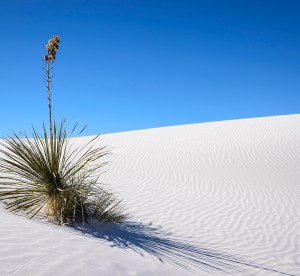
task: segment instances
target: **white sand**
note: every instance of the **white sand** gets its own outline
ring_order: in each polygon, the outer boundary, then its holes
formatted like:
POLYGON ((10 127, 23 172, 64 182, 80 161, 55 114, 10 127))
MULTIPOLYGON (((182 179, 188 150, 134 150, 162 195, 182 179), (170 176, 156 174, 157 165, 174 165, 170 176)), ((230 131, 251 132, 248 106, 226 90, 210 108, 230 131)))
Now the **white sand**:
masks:
MULTIPOLYGON (((132 220, 120 226, 105 225, 96 231, 89 231, 83 234, 79 231, 58 227, 9 213, 0 205, 0 275, 220 275, 300 275, 300 115, 270 117, 188 125, 102 135, 99 142, 114 149, 110 158, 111 162, 102 178, 103 182, 108 184, 120 195, 132 216, 132 220), (209 265, 219 268, 217 271, 209 265)), ((76 138, 75 143, 79 145, 90 138, 76 138)))

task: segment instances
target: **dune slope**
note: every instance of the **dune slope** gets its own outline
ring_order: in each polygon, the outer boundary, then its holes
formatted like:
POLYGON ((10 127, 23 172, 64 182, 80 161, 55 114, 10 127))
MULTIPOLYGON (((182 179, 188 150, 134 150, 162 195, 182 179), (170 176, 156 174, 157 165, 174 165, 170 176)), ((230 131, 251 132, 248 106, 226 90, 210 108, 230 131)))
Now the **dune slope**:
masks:
MULTIPOLYGON (((101 225, 95 229, 85 229, 85 233, 72 229, 62 228, 9 213, 0 204, 0 275, 212 275, 300 275, 300 114, 187 125, 101 135, 98 143, 112 148, 112 154, 108 157, 110 162, 100 180, 106 184, 121 197, 132 217, 123 226, 101 225)), ((90 137, 74 138, 75 145, 85 143, 90 137)))

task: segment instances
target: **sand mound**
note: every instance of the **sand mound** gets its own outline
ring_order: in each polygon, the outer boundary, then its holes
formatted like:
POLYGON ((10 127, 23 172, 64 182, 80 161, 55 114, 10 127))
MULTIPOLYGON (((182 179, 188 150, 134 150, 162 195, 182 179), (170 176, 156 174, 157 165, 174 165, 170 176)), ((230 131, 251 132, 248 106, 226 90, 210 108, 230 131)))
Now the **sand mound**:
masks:
MULTIPOLYGON (((102 145, 108 145, 114 152, 109 158, 111 162, 102 178, 102 182, 108 184, 123 200, 132 216, 132 220, 120 226, 104 225, 96 230, 86 229, 85 235, 75 230, 63 229, 8 213, 0 206, 0 275, 182 275, 245 275, 300 275, 300 115, 270 117, 188 125, 127 132, 105 135, 99 140, 102 145)), ((75 138, 75 144, 81 144, 90 138, 75 138)))

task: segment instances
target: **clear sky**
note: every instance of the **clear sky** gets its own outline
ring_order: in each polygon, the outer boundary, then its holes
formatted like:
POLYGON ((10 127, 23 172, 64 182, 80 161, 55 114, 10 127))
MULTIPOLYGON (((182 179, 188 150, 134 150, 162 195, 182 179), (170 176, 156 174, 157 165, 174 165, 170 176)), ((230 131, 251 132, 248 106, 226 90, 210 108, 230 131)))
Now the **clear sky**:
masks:
POLYGON ((48 122, 48 115, 42 56, 46 53, 45 46, 53 34, 60 34, 61 41, 54 66, 53 98, 53 112, 57 121, 66 116, 70 126, 79 121, 80 125, 88 124, 85 134, 90 135, 164 126, 243 118, 300 113, 300 1, 278 0, 219 1, 159 0, 42 0, 0 0, 1 49, 0 54, 0 136, 21 131, 31 132, 31 126, 40 127, 44 121, 48 122))

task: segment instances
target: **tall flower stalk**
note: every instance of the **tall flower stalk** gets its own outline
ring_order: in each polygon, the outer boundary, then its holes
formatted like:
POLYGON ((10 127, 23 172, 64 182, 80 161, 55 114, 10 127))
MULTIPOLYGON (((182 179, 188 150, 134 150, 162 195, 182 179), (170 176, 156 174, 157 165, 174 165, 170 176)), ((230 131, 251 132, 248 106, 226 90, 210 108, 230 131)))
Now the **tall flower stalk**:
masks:
POLYGON ((60 37, 58 35, 54 35, 52 39, 49 40, 46 46, 47 54, 44 55, 44 59, 46 64, 44 70, 46 75, 45 79, 47 91, 48 106, 49 114, 49 120, 50 138, 53 138, 52 119, 52 109, 51 100, 52 84, 52 80, 51 69, 52 71, 51 62, 52 64, 55 60, 56 56, 56 51, 57 51, 59 47, 58 45, 60 41, 60 37))

